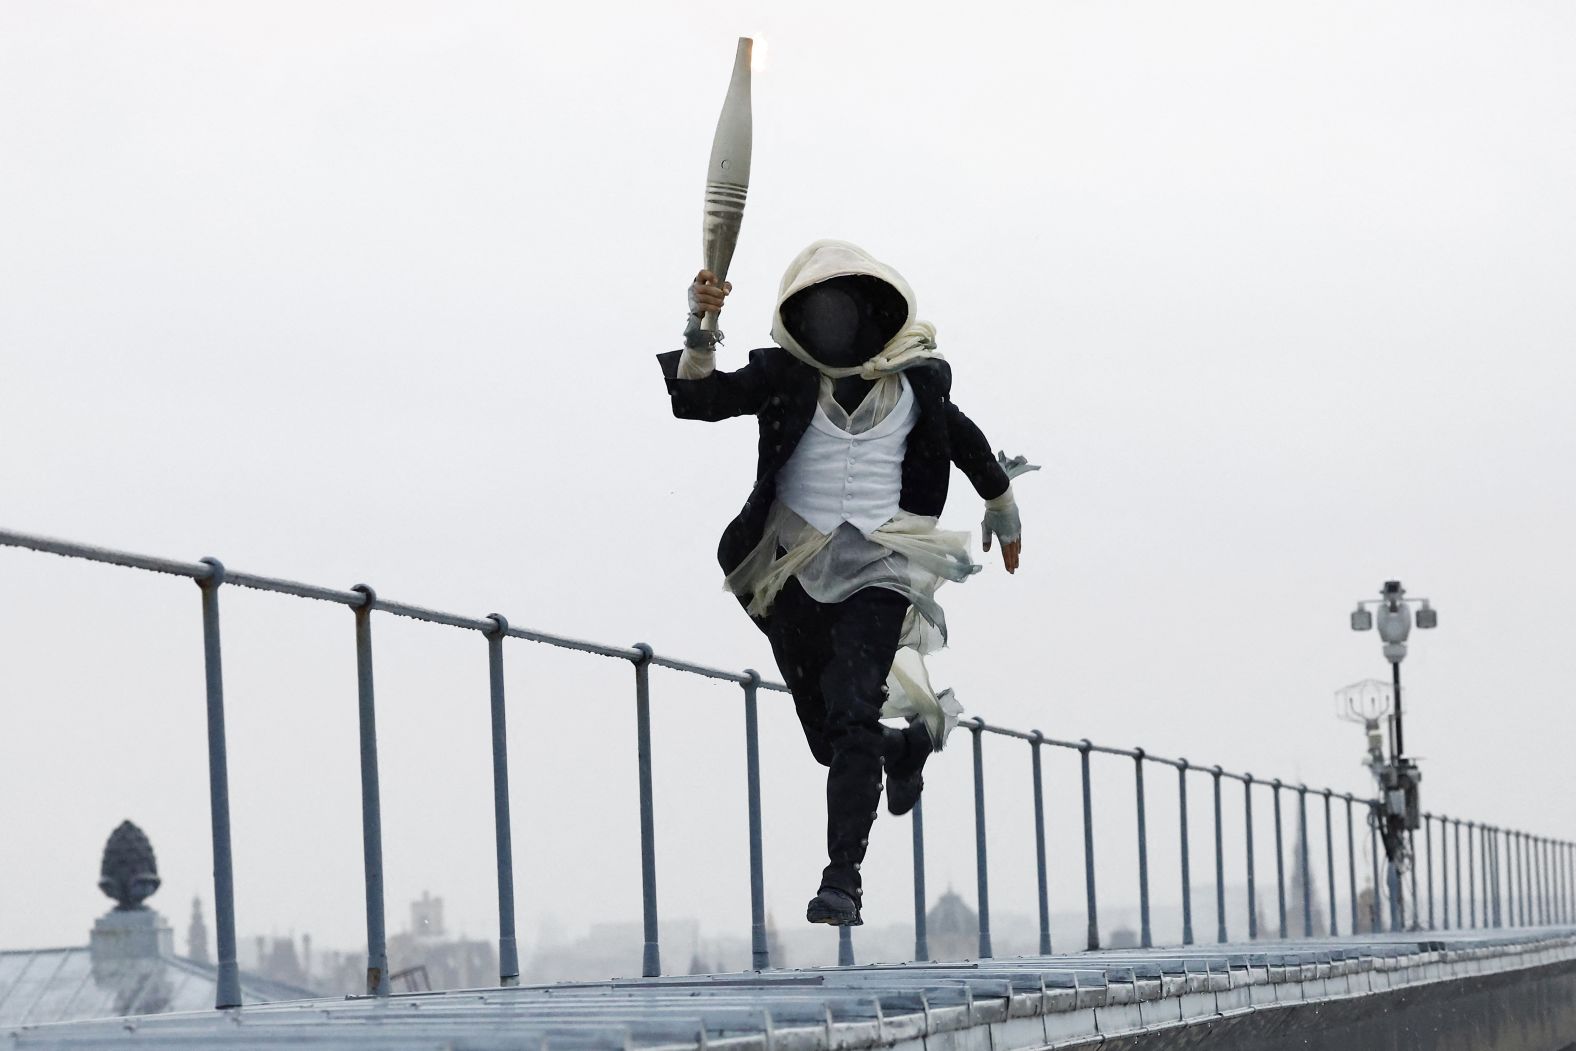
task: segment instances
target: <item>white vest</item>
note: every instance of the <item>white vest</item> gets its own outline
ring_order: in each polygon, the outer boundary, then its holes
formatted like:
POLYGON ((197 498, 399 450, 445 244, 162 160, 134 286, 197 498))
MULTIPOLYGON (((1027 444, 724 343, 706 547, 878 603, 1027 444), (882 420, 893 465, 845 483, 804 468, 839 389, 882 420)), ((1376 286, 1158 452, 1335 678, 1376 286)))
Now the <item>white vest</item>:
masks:
POLYGON ((903 376, 901 397, 891 411, 872 428, 856 436, 836 427, 817 403, 810 425, 777 478, 777 498, 822 534, 830 535, 845 521, 867 536, 898 513, 902 484, 902 470, 907 438, 919 413, 911 386, 903 376))

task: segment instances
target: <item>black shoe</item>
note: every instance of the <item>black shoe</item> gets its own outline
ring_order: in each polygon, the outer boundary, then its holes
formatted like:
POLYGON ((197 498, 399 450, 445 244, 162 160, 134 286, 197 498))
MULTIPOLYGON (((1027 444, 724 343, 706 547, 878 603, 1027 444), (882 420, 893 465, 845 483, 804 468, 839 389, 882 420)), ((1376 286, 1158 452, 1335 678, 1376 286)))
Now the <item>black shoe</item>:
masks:
POLYGON ((910 812, 918 802, 923 788, 922 768, 932 751, 931 737, 923 721, 916 719, 903 731, 908 748, 901 760, 889 762, 886 768, 886 786, 887 808, 892 815, 899 816, 910 812))
POLYGON ((838 888, 824 887, 808 902, 806 918, 810 923, 822 923, 834 926, 853 926, 862 925, 859 904, 853 897, 838 888))

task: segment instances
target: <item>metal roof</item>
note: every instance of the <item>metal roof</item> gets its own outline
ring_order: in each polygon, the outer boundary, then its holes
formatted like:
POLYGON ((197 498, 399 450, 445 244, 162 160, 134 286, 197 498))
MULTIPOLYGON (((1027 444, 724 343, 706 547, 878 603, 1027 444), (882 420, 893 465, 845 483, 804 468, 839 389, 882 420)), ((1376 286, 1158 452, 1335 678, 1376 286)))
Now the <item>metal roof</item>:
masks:
MULTIPOLYGON (((132 983, 114 983, 94 979, 89 947, 77 947, 8 951, 0 951, 0 1029, 32 1024, 144 1014, 153 1011, 188 1012, 213 1008, 217 980, 215 967, 179 957, 159 957, 155 966, 142 971, 132 983)), ((245 974, 242 978, 243 1003, 256 1004, 313 995, 307 990, 245 974)))
POLYGON ((908 964, 617 981, 298 1001, 243 1008, 58 1025, 22 1024, 0 1033, 10 1048, 94 1049, 138 1044, 163 1048, 312 1049, 346 1048, 567 1051, 596 1049, 686 1051, 837 1051, 942 1040, 944 1047, 1017 1051, 1209 1021, 1270 1005, 1328 1003, 1397 988, 1576 960, 1576 927, 1547 927, 1113 951, 938 964, 908 964))

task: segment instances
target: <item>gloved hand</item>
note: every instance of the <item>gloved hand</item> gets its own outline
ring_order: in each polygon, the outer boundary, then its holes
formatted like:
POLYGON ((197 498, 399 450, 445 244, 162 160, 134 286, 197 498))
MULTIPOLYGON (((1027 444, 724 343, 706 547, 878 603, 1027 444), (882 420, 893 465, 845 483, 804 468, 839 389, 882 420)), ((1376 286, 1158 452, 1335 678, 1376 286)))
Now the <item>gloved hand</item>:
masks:
POLYGON ((994 509, 987 507, 982 522, 982 540, 984 551, 990 551, 994 535, 1004 545, 1020 543, 1021 539, 1021 518, 1015 501, 1004 508, 994 509))
POLYGON ((732 287, 730 282, 717 283, 716 277, 712 272, 703 269, 697 275, 687 291, 688 316, 684 334, 684 345, 687 349, 710 351, 724 338, 721 330, 707 331, 701 327, 706 313, 719 314, 726 298, 732 287))

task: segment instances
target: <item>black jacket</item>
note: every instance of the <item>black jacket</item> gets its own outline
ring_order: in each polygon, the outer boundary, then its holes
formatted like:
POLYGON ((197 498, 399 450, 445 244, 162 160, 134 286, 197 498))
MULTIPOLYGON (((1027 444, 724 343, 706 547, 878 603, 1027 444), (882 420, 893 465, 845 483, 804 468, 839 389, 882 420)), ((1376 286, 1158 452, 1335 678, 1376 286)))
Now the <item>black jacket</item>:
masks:
MULTIPOLYGON (((750 352, 747 366, 734 372, 715 372, 700 381, 676 378, 681 350, 658 355, 676 418, 712 421, 753 414, 759 422, 758 463, 755 484, 739 515, 726 528, 719 543, 718 560, 725 572, 732 572, 759 542, 775 495, 777 474, 788 461, 814 415, 819 389, 819 372, 776 346, 750 352)), ((951 370, 944 360, 938 359, 906 370, 920 412, 908 439, 902 470, 901 509, 917 515, 940 516, 946 500, 951 463, 956 463, 982 498, 991 499, 1004 493, 1010 484, 981 430, 950 401, 951 370)))

